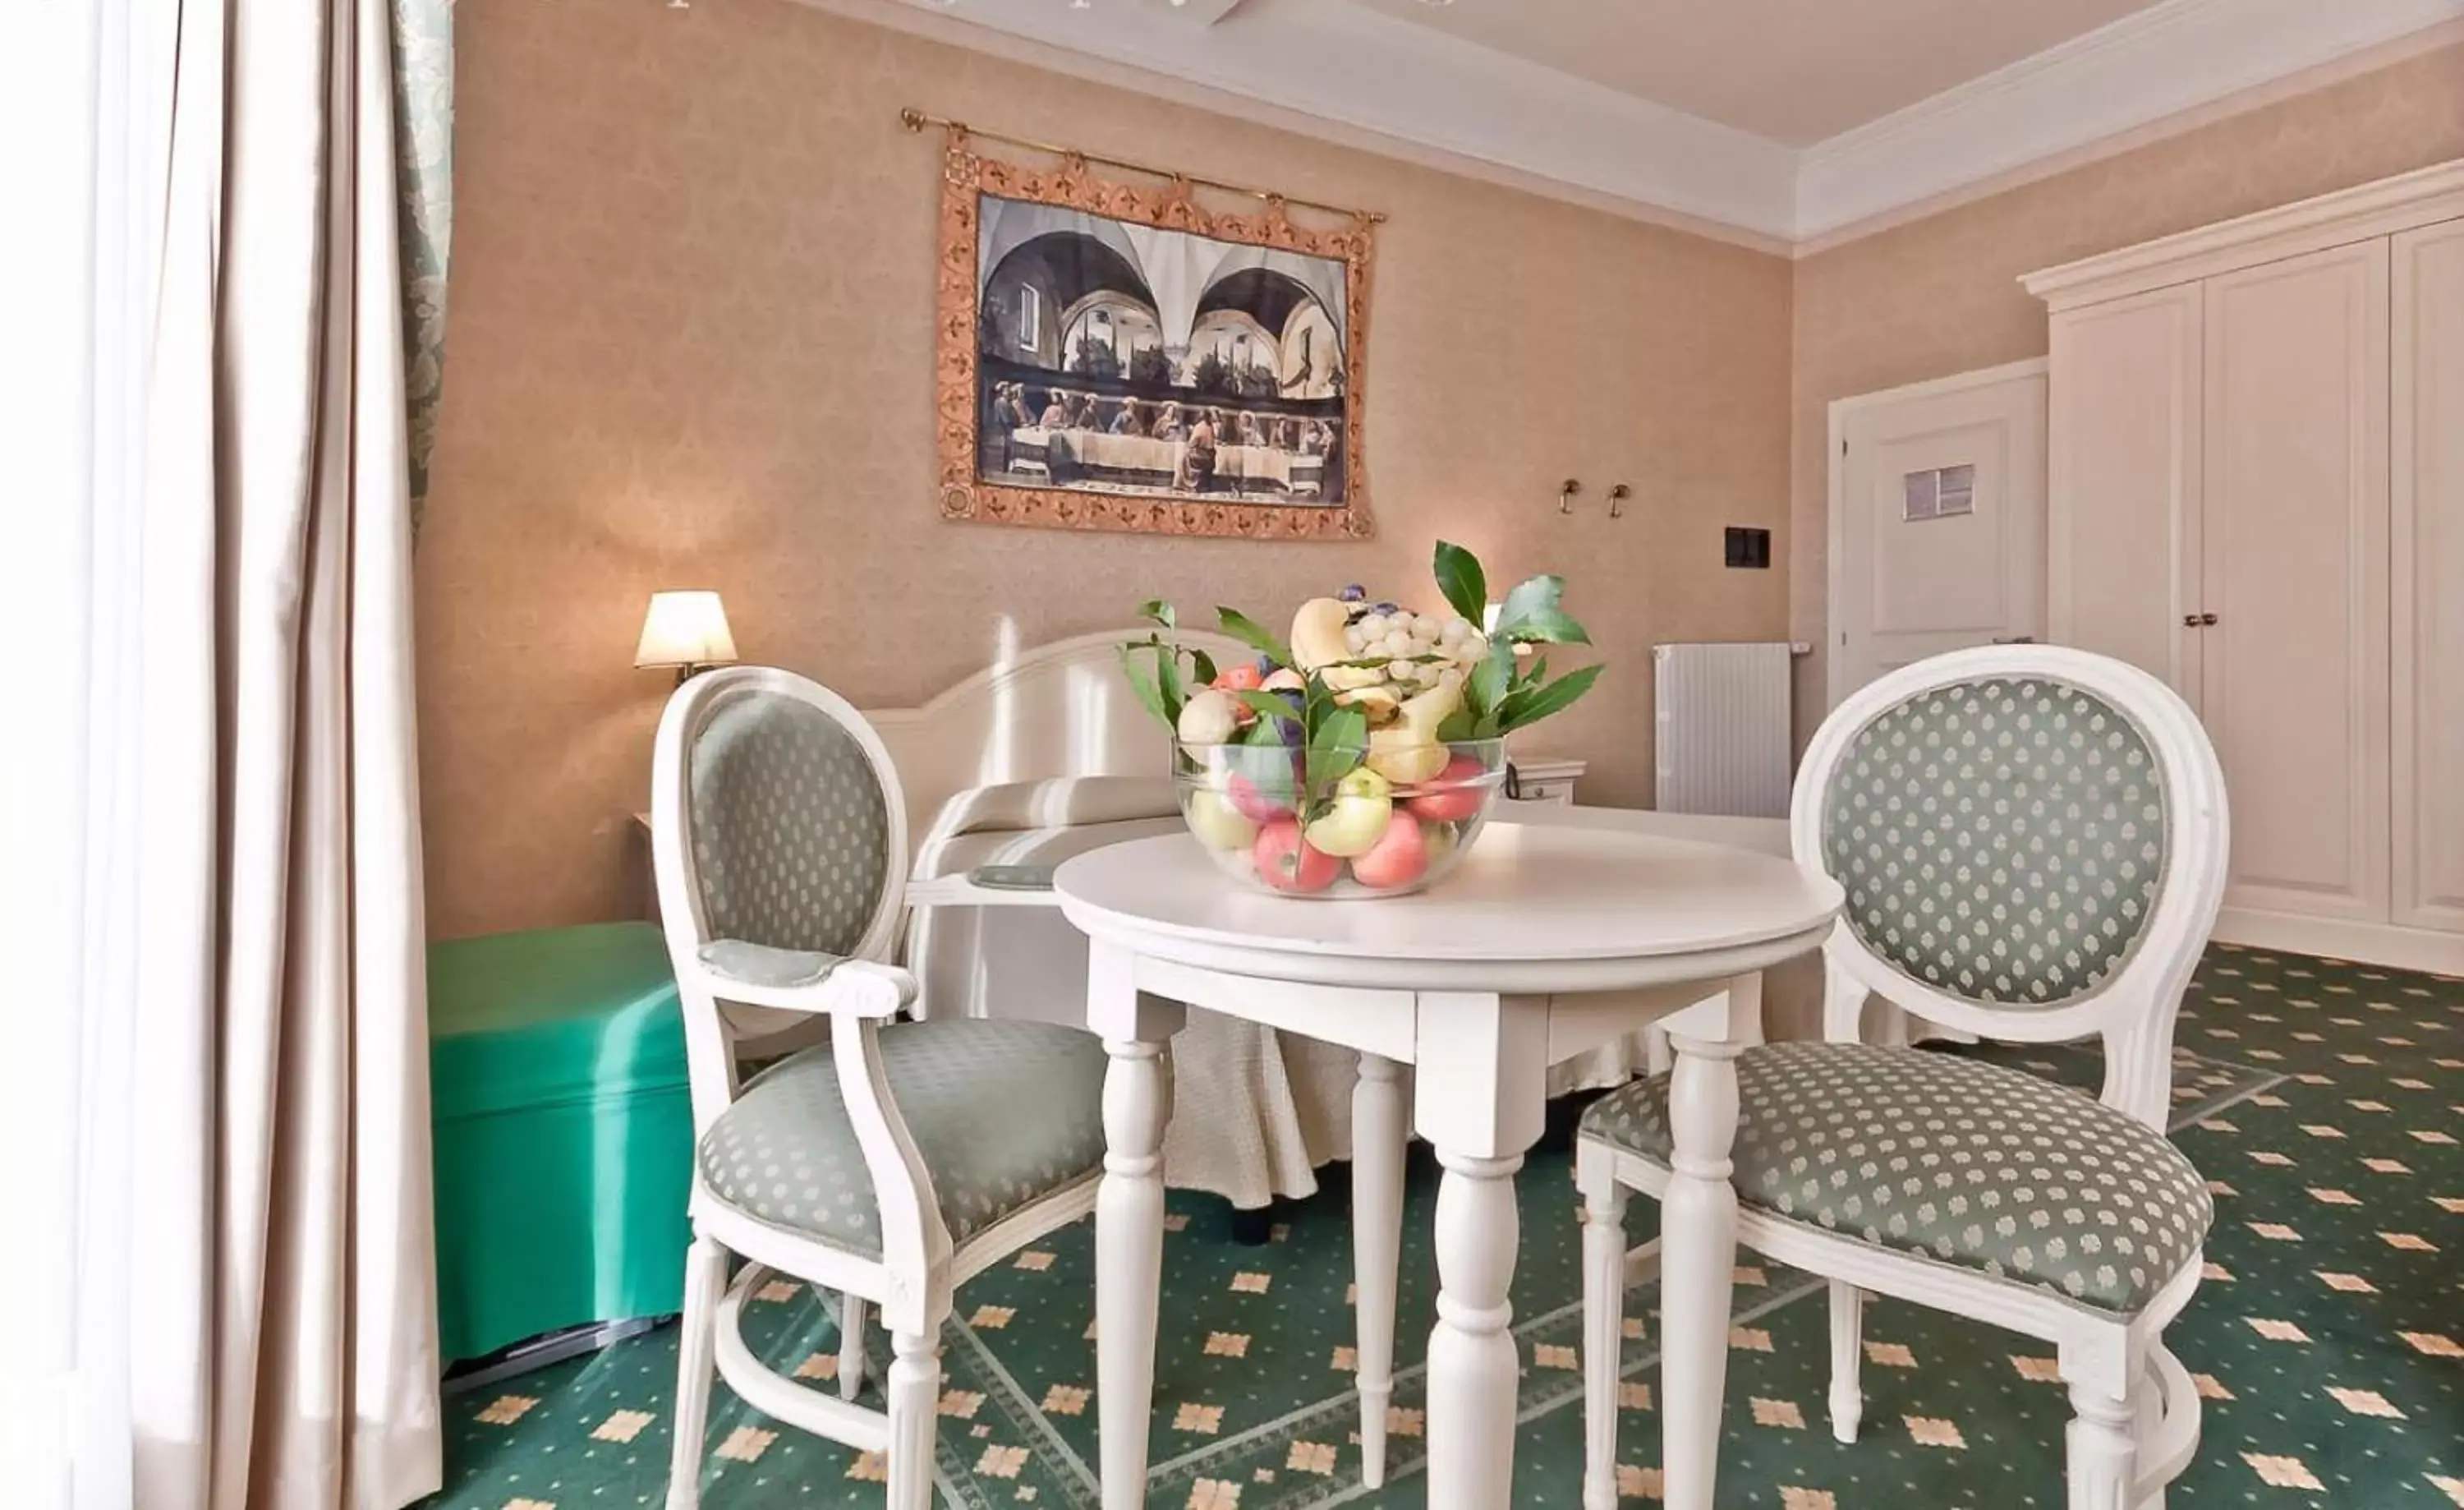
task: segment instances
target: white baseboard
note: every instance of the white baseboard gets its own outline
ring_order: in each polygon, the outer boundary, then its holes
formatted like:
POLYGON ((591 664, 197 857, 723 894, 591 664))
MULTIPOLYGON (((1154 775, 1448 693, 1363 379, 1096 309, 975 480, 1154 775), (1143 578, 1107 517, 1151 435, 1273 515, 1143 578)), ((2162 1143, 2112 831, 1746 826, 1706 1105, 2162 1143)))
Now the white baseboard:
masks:
POLYGON ((2464 936, 2387 924, 2323 919, 2228 907, 2221 911, 2212 936, 2220 942, 2440 974, 2464 976, 2464 936))

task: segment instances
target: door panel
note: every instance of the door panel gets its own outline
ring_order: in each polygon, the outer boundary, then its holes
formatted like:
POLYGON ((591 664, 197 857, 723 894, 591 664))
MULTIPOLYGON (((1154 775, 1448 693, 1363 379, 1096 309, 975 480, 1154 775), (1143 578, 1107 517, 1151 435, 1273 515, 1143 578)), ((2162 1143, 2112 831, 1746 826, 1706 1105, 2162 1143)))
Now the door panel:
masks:
POLYGON ((2200 571, 2201 431, 2203 285, 2196 282, 2064 312, 2052 318, 2048 533, 2049 633, 2057 642, 2113 655, 2162 677, 2195 703, 2199 689, 2198 634, 2183 628, 2183 614, 2195 610, 2200 571))
POLYGON ((2392 469, 2391 696, 2392 922, 2464 933, 2464 220, 2400 234, 2392 241, 2392 469))
POLYGON ((2223 761, 2233 825, 2227 905, 2380 922, 2388 916, 2387 379, 2388 245, 2381 239, 2210 278, 2205 295, 2204 490, 2200 609, 2218 620, 2199 633, 2203 661, 2198 707, 2223 761))
POLYGON ((2045 378, 2042 363, 2033 363, 1839 402, 1834 412, 1839 468, 1831 701, 1889 670, 1945 651, 2044 633, 2044 515, 2045 378))

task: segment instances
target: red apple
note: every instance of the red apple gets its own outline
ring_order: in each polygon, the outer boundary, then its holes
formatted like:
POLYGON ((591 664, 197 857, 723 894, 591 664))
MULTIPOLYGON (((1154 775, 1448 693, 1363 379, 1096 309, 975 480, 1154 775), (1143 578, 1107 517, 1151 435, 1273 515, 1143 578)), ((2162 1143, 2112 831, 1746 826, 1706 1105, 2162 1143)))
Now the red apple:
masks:
POLYGON ((1225 781, 1225 798, 1239 813, 1260 823, 1290 815, 1293 810, 1287 796, 1283 799, 1271 796, 1245 774, 1234 772, 1225 781))
POLYGON ((1361 884, 1377 889, 1390 889, 1412 885, 1427 872, 1430 858, 1429 848, 1419 824, 1406 817, 1389 824, 1373 848, 1351 859, 1353 875, 1361 884))
POLYGON ((1407 810, 1425 820, 1459 822, 1474 816, 1480 810, 1485 795, 1483 784, 1488 774, 1482 762, 1473 756, 1456 755, 1437 777, 1420 787, 1405 803, 1407 810))
POLYGON ((1252 848, 1253 864, 1259 877, 1275 889, 1297 893, 1313 893, 1326 889, 1336 878, 1342 862, 1306 842, 1297 819, 1285 815, 1264 823, 1252 848))

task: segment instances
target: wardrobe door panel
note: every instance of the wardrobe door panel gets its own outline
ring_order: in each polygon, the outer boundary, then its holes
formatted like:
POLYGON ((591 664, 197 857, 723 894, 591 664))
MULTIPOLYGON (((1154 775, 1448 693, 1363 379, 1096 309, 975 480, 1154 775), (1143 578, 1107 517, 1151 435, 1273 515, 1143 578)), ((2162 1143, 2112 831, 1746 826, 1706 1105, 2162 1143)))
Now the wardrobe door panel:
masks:
POLYGON ((2200 713, 2217 745, 2227 779, 2233 829, 2227 905, 2360 921, 2388 918, 2388 243, 2382 238, 2209 278, 2205 298, 2204 476, 2199 608, 2217 621, 2201 631, 2200 713))
POLYGON ((2393 922, 2464 933, 2464 220, 2400 234, 2392 242, 2391 716, 2393 922))
POLYGON ((2200 566, 2197 534, 2200 487, 2203 284, 2191 283, 2061 312, 2051 319, 2048 536, 2049 633, 2054 640, 2124 659, 2163 677, 2195 703, 2199 693, 2198 634, 2182 627, 2183 613, 2194 609, 2200 566))

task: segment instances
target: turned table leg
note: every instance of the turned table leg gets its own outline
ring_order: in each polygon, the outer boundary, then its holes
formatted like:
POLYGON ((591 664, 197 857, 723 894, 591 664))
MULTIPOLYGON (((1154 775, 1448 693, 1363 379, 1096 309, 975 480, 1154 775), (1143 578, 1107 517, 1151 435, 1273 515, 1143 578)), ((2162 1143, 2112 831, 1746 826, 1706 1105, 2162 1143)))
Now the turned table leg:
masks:
POLYGON ((1434 1223, 1439 1287, 1438 1317, 1427 1349, 1427 1502, 1432 1510, 1498 1510, 1509 1503, 1520 1368, 1508 1294, 1520 1242, 1513 1177, 1543 1126, 1547 1028, 1547 1002, 1471 993, 1423 993, 1418 998, 1419 1052, 1416 1073, 1416 1119, 1419 1132, 1435 1144, 1443 1172, 1434 1223))
POLYGON ((1375 1489, 1385 1482, 1388 1411, 1392 1393, 1397 1295, 1408 1133, 1399 1065, 1389 1057, 1363 1053, 1352 1106, 1353 1145, 1353 1213, 1356 1303, 1356 1385, 1361 1406, 1361 1441, 1363 1484, 1375 1489))
POLYGON ((1107 1151, 1096 1209, 1097 1386, 1102 1501, 1105 1510, 1138 1510, 1145 1500, 1163 1237, 1164 1197, 1161 1147, 1173 1099, 1167 1041, 1186 1016, 1182 1008, 1136 993, 1130 956, 1098 944, 1089 957, 1089 1027, 1102 1036, 1110 1060, 1102 1100, 1107 1151))
POLYGON ((1717 1040, 1672 1033, 1676 1058, 1668 1098, 1673 1144, 1670 1183, 1661 1204, 1662 1469, 1665 1510, 1710 1510, 1713 1500, 1725 1387, 1736 1242, 1737 1198, 1728 1179, 1739 1107, 1735 1063, 1747 1021, 1760 1021, 1760 976, 1731 980, 1725 1036, 1717 1040))

